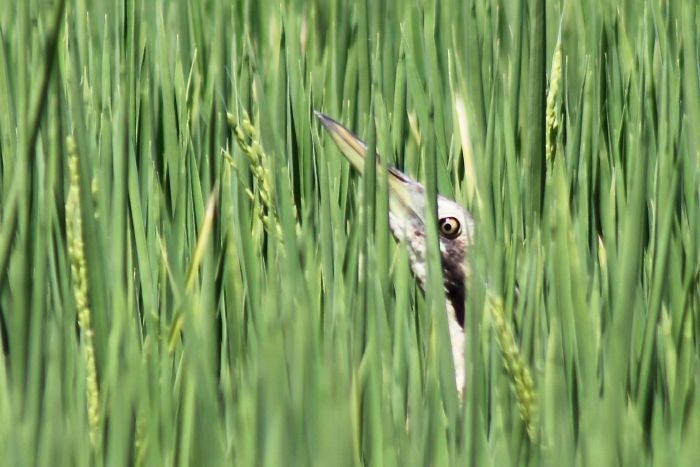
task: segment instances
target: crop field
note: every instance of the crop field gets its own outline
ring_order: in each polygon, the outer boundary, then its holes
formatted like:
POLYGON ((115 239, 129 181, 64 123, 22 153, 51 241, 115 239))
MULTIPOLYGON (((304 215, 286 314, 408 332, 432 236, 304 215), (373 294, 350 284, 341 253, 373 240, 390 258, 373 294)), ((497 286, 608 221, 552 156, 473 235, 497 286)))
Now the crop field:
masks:
POLYGON ((530 0, 307 1, 295 0, 0 0, 0 465, 15 466, 523 466, 700 466, 700 7, 696 0, 530 0), (433 202, 438 193, 463 205, 474 216, 475 234, 468 252, 465 307, 466 385, 461 398, 456 387, 433 202), (413 278, 407 243, 395 241, 389 228, 388 163, 421 182, 427 192, 427 280, 423 291, 413 278), (320 110, 353 131, 382 157, 361 175, 350 165, 313 113, 320 110))

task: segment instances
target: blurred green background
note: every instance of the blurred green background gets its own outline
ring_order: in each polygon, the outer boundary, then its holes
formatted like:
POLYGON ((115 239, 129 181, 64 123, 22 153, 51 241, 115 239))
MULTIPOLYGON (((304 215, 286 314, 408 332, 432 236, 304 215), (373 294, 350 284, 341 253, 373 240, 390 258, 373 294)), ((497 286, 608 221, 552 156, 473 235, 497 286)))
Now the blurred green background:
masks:
POLYGON ((0 0, 0 399, 0 463, 4 465, 361 465, 596 465, 700 465, 700 290, 700 10, 695 0, 606 1, 272 1, 0 0), (466 319, 468 374, 464 401, 456 396, 439 277, 433 277, 425 297, 411 277, 406 247, 394 243, 388 230, 385 170, 358 177, 312 118, 314 108, 336 118, 367 140, 388 162, 470 209, 476 221, 466 319))

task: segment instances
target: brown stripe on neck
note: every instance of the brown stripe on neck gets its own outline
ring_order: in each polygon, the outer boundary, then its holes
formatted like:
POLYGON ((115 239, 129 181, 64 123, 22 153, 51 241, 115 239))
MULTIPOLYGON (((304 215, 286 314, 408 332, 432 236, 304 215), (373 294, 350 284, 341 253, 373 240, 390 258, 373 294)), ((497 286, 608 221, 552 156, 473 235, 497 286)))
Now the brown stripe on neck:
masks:
POLYGON ((454 311, 456 319, 462 329, 464 328, 465 314, 465 308, 464 304, 466 294, 465 277, 462 269, 462 265, 458 262, 462 259, 458 257, 457 261, 451 256, 443 254, 442 258, 443 272, 445 287, 446 297, 450 302, 454 311))
POLYGON ((459 284, 449 283, 446 282, 446 297, 450 302, 454 311, 456 319, 462 329, 464 328, 465 313, 464 309, 465 301, 465 290, 464 283, 459 284))

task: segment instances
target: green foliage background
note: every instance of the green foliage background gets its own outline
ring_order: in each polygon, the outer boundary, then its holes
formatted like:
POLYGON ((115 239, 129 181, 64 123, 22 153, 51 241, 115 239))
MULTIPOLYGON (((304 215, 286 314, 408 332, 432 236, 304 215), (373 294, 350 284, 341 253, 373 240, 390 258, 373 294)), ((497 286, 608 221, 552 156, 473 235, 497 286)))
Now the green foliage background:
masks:
POLYGON ((694 0, 509 2, 501 0, 433 1, 180 1, 0 0, 0 309, 3 350, 0 360, 0 462, 5 465, 558 465, 697 465, 700 461, 700 320, 700 12, 694 0), (385 173, 380 167, 359 179, 313 119, 314 108, 331 115, 361 135, 391 163, 471 209, 477 224, 467 302, 468 384, 461 405, 454 389, 439 274, 433 274, 425 298, 412 280, 405 246, 395 245, 388 231, 385 173), (493 325, 499 310, 534 381, 536 400, 529 401, 537 438, 529 438, 521 415, 523 390, 493 325))

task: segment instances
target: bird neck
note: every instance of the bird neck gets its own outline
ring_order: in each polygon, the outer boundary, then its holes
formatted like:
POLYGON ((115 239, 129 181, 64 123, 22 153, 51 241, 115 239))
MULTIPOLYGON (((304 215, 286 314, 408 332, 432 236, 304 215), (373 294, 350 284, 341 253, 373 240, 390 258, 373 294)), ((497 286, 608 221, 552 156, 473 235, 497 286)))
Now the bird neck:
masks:
MULTIPOLYGON (((454 364, 456 385, 459 397, 462 398, 463 392, 465 385, 465 336, 462 324, 457 319, 458 314, 448 298, 446 305, 448 316, 448 328, 450 337, 452 354, 454 364)), ((465 302, 461 301, 462 309, 465 302)))

